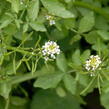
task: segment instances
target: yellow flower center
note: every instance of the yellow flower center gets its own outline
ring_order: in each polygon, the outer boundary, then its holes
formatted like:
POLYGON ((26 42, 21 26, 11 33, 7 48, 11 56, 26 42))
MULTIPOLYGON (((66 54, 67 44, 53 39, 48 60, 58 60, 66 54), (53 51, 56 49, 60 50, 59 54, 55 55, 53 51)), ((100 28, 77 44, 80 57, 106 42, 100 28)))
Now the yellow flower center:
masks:
POLYGON ((51 50, 53 50, 57 47, 54 45, 50 45, 48 49, 51 50))
POLYGON ((91 60, 90 65, 90 66, 94 67, 92 66, 96 66, 96 58, 93 57, 91 60))

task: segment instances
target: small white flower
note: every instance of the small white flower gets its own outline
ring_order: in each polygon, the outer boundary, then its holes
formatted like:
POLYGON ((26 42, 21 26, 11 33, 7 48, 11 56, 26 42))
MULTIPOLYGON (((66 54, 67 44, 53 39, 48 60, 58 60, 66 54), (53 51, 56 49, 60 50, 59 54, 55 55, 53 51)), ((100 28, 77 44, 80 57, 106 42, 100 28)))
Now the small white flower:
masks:
POLYGON ((52 18, 50 15, 46 15, 45 17, 48 21, 49 20, 52 18))
POLYGON ((55 20, 51 20, 49 21, 50 25, 54 25, 55 24, 55 20))
POLYGON ((48 61, 50 59, 48 57, 44 57, 45 61, 48 61))
POLYGON ((55 20, 54 16, 50 15, 46 15, 45 17, 49 22, 50 26, 54 25, 55 24, 55 20))
POLYGON ((42 46, 42 54, 44 57, 44 58, 46 61, 50 59, 55 59, 57 54, 60 54, 60 50, 59 47, 56 42, 53 41, 49 41, 45 43, 46 44, 42 46))
POLYGON ((91 71, 91 76, 94 76, 94 71, 98 68, 101 63, 101 60, 99 56, 97 55, 93 56, 95 55, 91 55, 87 61, 86 59, 85 68, 87 71, 91 71))

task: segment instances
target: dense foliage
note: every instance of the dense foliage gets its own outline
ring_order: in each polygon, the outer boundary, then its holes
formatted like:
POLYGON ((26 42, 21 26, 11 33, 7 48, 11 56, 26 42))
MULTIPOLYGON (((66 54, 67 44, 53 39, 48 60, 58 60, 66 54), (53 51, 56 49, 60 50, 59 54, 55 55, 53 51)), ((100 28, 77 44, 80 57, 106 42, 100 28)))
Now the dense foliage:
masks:
POLYGON ((84 99, 88 94, 93 93, 96 88, 96 93, 99 93, 100 97, 99 98, 100 104, 106 108, 104 109, 109 109, 109 44, 109 0, 0 0, 0 109, 81 109, 88 103, 84 99), (47 48, 52 43, 55 45, 47 48))

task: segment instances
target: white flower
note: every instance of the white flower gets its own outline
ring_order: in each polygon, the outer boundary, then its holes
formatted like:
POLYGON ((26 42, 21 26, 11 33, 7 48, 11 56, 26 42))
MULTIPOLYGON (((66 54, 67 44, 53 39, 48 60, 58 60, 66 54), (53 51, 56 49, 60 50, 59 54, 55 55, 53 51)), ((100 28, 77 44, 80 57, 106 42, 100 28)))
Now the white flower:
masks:
POLYGON ((44 17, 48 20, 52 19, 52 16, 48 15, 47 15, 44 17))
POLYGON ((91 76, 95 75, 92 73, 98 68, 101 63, 101 60, 99 56, 97 55, 93 56, 95 55, 91 55, 89 59, 87 61, 86 59, 85 68, 87 71, 91 71, 91 76))
POLYGON ((55 24, 55 20, 51 20, 49 21, 50 25, 54 25, 55 24))
POLYGON ((57 54, 60 54, 60 50, 59 47, 56 42, 53 41, 49 41, 45 43, 46 44, 42 46, 42 54, 44 57, 44 58, 46 61, 50 59, 55 59, 57 54))
POLYGON ((49 22, 50 26, 54 25, 55 24, 55 20, 54 16, 50 15, 46 15, 45 17, 49 22))

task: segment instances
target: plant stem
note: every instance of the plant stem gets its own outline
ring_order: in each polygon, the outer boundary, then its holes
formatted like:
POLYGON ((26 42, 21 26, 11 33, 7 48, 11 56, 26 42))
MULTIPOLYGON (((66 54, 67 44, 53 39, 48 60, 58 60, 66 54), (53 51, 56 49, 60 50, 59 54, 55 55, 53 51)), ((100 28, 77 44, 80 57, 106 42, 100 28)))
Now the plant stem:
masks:
POLYGON ((104 72, 100 73, 108 80, 109 80, 109 76, 104 72))
POLYGON ((9 99, 10 98, 6 99, 6 102, 5 109, 9 109, 9 99))
POLYGON ((100 83, 100 74, 98 74, 97 77, 98 86, 99 94, 101 94, 101 90, 100 83))
POLYGON ((41 75, 41 72, 38 71, 33 74, 31 72, 27 74, 22 75, 13 77, 8 80, 7 82, 11 84, 11 85, 20 83, 28 80, 33 79, 41 75))
POLYGON ((90 87, 96 78, 96 76, 94 77, 93 78, 86 88, 80 93, 80 95, 84 94, 90 87))
POLYGON ((37 77, 45 75, 41 72, 43 71, 37 71, 33 73, 32 72, 28 72, 27 74, 17 76, 11 77, 8 81, 7 79, 7 83, 12 84, 10 85, 18 84, 24 82, 28 80, 35 79, 37 77))
POLYGON ((32 55, 36 55, 34 54, 33 54, 30 52, 20 49, 16 47, 7 46, 6 49, 11 50, 25 54, 32 55))
POLYGON ((109 13, 108 13, 102 9, 98 7, 92 5, 88 3, 79 1, 75 1, 74 3, 73 1, 73 5, 78 6, 85 8, 87 8, 96 12, 97 13, 98 13, 103 16, 109 21, 109 13))

